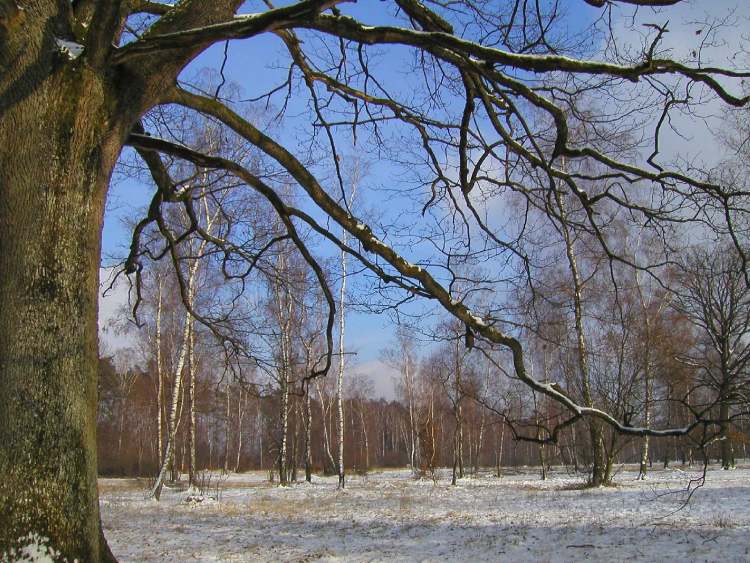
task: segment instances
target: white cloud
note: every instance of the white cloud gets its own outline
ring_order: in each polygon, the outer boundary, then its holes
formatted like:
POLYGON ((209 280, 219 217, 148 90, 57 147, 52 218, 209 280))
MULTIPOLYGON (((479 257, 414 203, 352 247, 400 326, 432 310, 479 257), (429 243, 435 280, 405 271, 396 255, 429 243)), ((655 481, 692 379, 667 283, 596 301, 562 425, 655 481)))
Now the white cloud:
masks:
POLYGON ((397 370, 385 363, 379 360, 372 360, 356 365, 352 371, 367 376, 373 384, 374 392, 374 398, 383 398, 387 400, 394 400, 396 397, 394 379, 400 375, 397 370))
POLYGON ((120 351, 134 347, 136 343, 135 335, 130 327, 128 327, 126 318, 129 299, 128 301, 129 284, 124 275, 120 276, 109 289, 114 277, 115 269, 111 268, 100 268, 99 315, 99 328, 100 355, 113 355, 120 351))
MULTIPOLYGON (((657 35, 652 25, 665 26, 668 31, 663 35, 655 56, 683 62, 692 67, 705 67, 712 66, 747 72, 750 67, 750 51, 748 51, 750 19, 750 4, 745 0, 714 0, 710 2, 694 0, 680 3, 672 7, 658 9, 618 7, 619 15, 613 30, 618 48, 636 54, 657 35)), ((695 84, 690 91, 693 106, 687 111, 672 111, 670 122, 663 127, 660 141, 661 163, 680 158, 702 167, 711 167, 724 160, 726 151, 715 135, 724 125, 724 113, 728 106, 705 86, 695 84)), ((716 79, 732 95, 741 96, 747 84, 739 79, 716 79)), ((665 76, 659 80, 666 84, 674 83, 672 78, 665 76)), ((676 95, 682 97, 686 90, 677 88, 676 95)))

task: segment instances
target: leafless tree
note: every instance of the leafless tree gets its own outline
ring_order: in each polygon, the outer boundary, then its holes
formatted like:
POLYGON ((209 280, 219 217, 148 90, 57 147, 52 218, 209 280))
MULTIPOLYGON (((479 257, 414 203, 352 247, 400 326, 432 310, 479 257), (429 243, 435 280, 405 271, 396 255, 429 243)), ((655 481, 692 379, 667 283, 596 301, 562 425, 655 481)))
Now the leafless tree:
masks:
POLYGON ((745 265, 742 242, 746 191, 660 157, 662 130, 675 111, 689 115, 704 93, 729 106, 744 107, 748 100, 738 84, 748 70, 703 64, 701 37, 690 60, 676 60, 662 49, 668 15, 654 14, 639 49, 619 49, 617 33, 607 25, 628 7, 682 5, 681 0, 584 0, 599 18, 579 33, 570 33, 559 2, 508 0, 495 3, 394 0, 378 4, 391 25, 376 25, 348 4, 334 0, 303 0, 279 7, 254 3, 252 13, 238 15, 241 0, 182 0, 174 5, 138 0, 56 2, 0 2, 0 201, 0 449, 0 554, 33 531, 71 561, 112 559, 100 530, 96 491, 95 414, 97 361, 96 305, 103 211, 112 171, 125 145, 133 146, 152 172, 155 191, 145 219, 136 227, 125 270, 136 277, 143 271, 145 228, 154 224, 163 244, 152 256, 172 260, 181 297, 191 316, 237 354, 253 355, 229 330, 226 308, 204 311, 191 308, 189 275, 179 267, 181 244, 192 235, 203 237, 228 281, 221 293, 235 297, 269 241, 250 244, 237 224, 212 236, 197 219, 197 194, 169 173, 164 158, 179 159, 235 178, 233 193, 254 192, 273 212, 317 279, 328 308, 325 358, 310 377, 325 374, 331 364, 335 301, 314 251, 300 233, 303 229, 348 254, 374 277, 377 293, 391 306, 423 297, 463 324, 473 347, 508 352, 513 377, 565 407, 572 418, 593 417, 623 434, 662 436, 684 435, 696 426, 674 429, 632 428, 605 411, 580 403, 528 373, 523 340, 504 303, 479 304, 464 292, 469 281, 474 295, 520 282, 534 267, 525 252, 524 209, 541 208, 560 189, 586 212, 567 226, 594 238, 609 261, 656 274, 669 255, 654 263, 633 263, 620 253, 610 233, 610 205, 658 232, 667 225, 695 221, 729 237, 745 265), (278 38, 286 49, 287 78, 267 92, 252 92, 251 97, 279 108, 278 118, 307 128, 307 143, 293 147, 216 90, 207 93, 178 80, 187 65, 212 45, 230 40, 255 45, 254 39, 268 34, 278 38), (413 212, 367 221, 353 214, 335 193, 342 187, 337 140, 344 131, 404 172, 399 183, 408 188, 413 212), (212 117, 261 154, 265 167, 211 152, 204 145, 145 135, 151 113, 172 103, 212 117), (610 141, 597 133, 602 120, 631 129, 637 121, 648 144, 633 161, 613 157, 610 141), (351 245, 289 199, 279 187, 289 179, 318 211, 349 233, 351 245), (484 259, 487 276, 454 283, 455 264, 484 259), (520 202, 514 221, 499 225, 490 209, 511 194, 520 202), (183 207, 190 226, 175 231, 166 218, 170 207, 183 207), (407 50, 412 53, 407 81, 387 78, 407 50), (304 121, 295 121, 288 110, 291 97, 312 112, 304 121), (562 159, 597 163, 598 170, 561 166, 562 159), (582 98, 602 100, 598 108, 580 112, 582 98), (589 132, 583 139, 568 136, 574 124, 589 132))
POLYGON ((677 307, 700 329, 703 340, 697 354, 686 354, 687 361, 700 368, 702 384, 711 390, 711 403, 718 406, 719 439, 721 443, 721 458, 723 469, 734 467, 734 456, 731 438, 729 434, 731 421, 737 414, 736 410, 744 411, 748 402, 747 366, 750 359, 750 343, 747 338, 750 327, 750 290, 745 282, 741 257, 730 245, 724 245, 720 251, 697 249, 690 255, 683 278, 684 289, 677 299, 677 307))

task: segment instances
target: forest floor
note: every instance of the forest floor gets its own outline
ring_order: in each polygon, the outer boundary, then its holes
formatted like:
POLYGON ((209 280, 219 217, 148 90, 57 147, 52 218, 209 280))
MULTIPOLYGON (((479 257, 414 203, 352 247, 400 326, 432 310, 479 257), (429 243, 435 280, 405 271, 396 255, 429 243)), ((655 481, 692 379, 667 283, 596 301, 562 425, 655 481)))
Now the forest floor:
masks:
POLYGON ((710 468, 705 485, 697 489, 685 506, 689 479, 699 476, 698 470, 653 470, 646 481, 637 481, 635 472, 624 469, 617 474, 613 488, 579 489, 584 478, 557 471, 542 482, 536 469, 507 470, 500 479, 488 473, 462 479, 456 487, 450 487, 449 472, 441 472, 438 481, 413 479, 407 470, 375 472, 366 477, 352 476, 343 491, 336 490, 336 477, 313 477, 313 483, 300 482, 283 488, 267 482, 267 473, 254 472, 221 477, 214 473, 210 485, 202 502, 191 501, 188 492, 165 488, 160 502, 145 499, 145 482, 132 479, 99 479, 102 518, 108 543, 120 561, 474 561, 750 561, 750 469, 745 467, 730 472, 710 468))

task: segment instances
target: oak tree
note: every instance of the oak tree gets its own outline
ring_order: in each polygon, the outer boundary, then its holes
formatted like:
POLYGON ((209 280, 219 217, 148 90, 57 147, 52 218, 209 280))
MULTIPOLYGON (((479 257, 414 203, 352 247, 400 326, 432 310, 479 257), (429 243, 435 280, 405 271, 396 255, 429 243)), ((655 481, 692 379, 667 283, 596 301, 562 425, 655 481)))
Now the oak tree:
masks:
MULTIPOLYGON (((97 296, 103 214, 113 169, 126 144, 135 148, 152 173, 155 190, 146 215, 135 230, 125 270, 137 278, 144 256, 140 236, 152 224, 163 237, 163 258, 174 260, 187 234, 198 233, 226 264, 252 263, 257 252, 245 249, 239 230, 215 238, 198 221, 196 195, 172 178, 162 158, 182 159, 204 169, 222 170, 267 202, 317 280, 328 308, 326 355, 309 376, 325 374, 331 364, 335 300, 313 251, 299 231, 303 228, 347 255, 377 279, 375 290, 392 304, 425 297, 465 326, 467 344, 506 351, 516 378, 565 407, 573 418, 593 417, 625 434, 674 435, 687 429, 630 428, 602 410, 574 401, 549 382, 538 381, 526 368, 523 342, 501 306, 454 293, 454 284, 484 292, 522 278, 534 267, 523 249, 529 238, 523 208, 545 209, 558 190, 575 199, 584 213, 566 226, 594 237, 609 260, 658 275, 660 262, 631 263, 619 251, 608 231, 613 208, 654 229, 696 220, 717 231, 730 233, 744 265, 743 235, 735 227, 745 221, 744 190, 724 186, 692 168, 659 157, 663 126, 676 111, 688 115, 705 95, 736 108, 748 104, 739 84, 748 70, 703 64, 699 38, 691 60, 674 59, 662 48, 667 18, 655 15, 640 47, 620 50, 608 18, 620 8, 680 5, 682 0, 606 0, 459 2, 388 0, 368 15, 352 1, 303 0, 276 7, 268 3, 239 0, 181 0, 173 4, 144 0, 0 0, 0 554, 36 542, 71 560, 112 559, 101 533, 96 482, 97 296), (179 82, 182 70, 217 42, 238 42, 257 60, 263 37, 274 36, 285 51, 288 80, 260 94, 261 101, 277 100, 280 119, 291 119, 286 96, 308 108, 309 143, 304 151, 249 119, 219 92, 202 92, 179 82), (338 140, 342 130, 351 132, 357 142, 404 173, 394 175, 413 196, 414 213, 373 222, 354 215, 343 200, 338 140), (212 117, 261 153, 268 166, 266 174, 207 150, 148 135, 143 120, 152 110, 172 103, 212 117), (644 156, 630 161, 611 156, 608 139, 596 134, 601 121, 643 124, 644 156), (465 281, 453 265, 485 257, 489 275, 465 281), (165 219, 167 207, 181 205, 191 221, 187 231, 175 233, 165 219), (308 202, 307 208, 286 200, 280 184, 291 180, 308 202), (509 198, 522 202, 513 221, 498 221, 497 212, 509 198), (582 98, 612 101, 593 112, 578 112, 582 98), (585 12, 583 19, 565 19, 564 7, 585 12), (408 72, 394 79, 391 67, 406 63, 408 72), (333 223, 344 229, 349 240, 334 233, 333 223), (570 139, 573 126, 589 134, 570 139), (414 230, 403 240, 404 223, 414 230), (424 259, 425 244, 435 252, 424 259)), ((221 334, 221 322, 190 309, 190 282, 175 268, 180 294, 194 319, 221 334)), ((242 283, 230 268, 227 280, 242 283)))

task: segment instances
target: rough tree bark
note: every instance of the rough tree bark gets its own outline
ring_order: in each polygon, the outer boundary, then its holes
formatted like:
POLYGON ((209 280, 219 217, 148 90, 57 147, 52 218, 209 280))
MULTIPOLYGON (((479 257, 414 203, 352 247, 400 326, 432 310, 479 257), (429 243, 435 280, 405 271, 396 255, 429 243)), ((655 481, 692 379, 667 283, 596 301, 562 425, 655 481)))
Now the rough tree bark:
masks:
POLYGON ((100 243, 105 199, 110 176, 126 133, 109 100, 109 85, 103 77, 63 55, 55 46, 46 27, 58 25, 62 3, 35 3, 23 11, 3 1, 0 26, 0 228, 0 460, 0 556, 29 534, 66 558, 90 561, 112 558, 101 536, 96 482, 97 324, 100 243))
MULTIPOLYGON (((711 75, 669 61, 628 67, 569 59, 502 52, 453 37, 449 27, 419 2, 397 2, 420 26, 448 30, 442 33, 361 26, 348 18, 315 16, 337 2, 303 0, 251 17, 233 18, 243 0, 183 1, 175 3, 110 1, 0 0, 0 319, 0 557, 24 535, 34 535, 69 560, 94 561, 111 557, 101 536, 96 489, 97 294, 102 220, 105 198, 113 166, 128 135, 144 113, 165 99, 165 91, 189 62, 215 42, 303 26, 363 42, 401 42, 464 66, 497 85, 496 66, 516 66, 519 76, 532 71, 594 72, 635 81, 647 74, 677 73, 718 89, 711 75), (136 6, 161 16, 143 38, 116 49, 127 12, 136 6)), ((265 149, 282 156, 290 172, 336 222, 348 228, 368 248, 422 288, 448 311, 488 339, 511 350, 519 379, 567 406, 571 401, 551 388, 529 379, 524 369, 521 343, 473 315, 462 303, 456 301, 427 271, 407 262, 331 201, 309 172, 298 167, 296 161, 281 154, 266 137, 253 136, 265 149)), ((681 0, 617 0, 621 3, 640 5, 676 4, 681 0)), ((607 415, 579 407, 581 413, 597 416, 622 432, 627 430, 607 415)), ((721 98, 736 106, 747 104, 747 98, 736 98, 721 90, 721 98)), ((575 153, 560 134, 559 154, 575 153)), ((605 0, 584 0, 590 5, 603 6, 605 0)))
MULTIPOLYGON (((206 47, 197 43, 173 51, 171 58, 120 66, 108 64, 113 41, 118 41, 123 3, 29 1, 20 6, 15 2, 0 0, 0 305, 0 511, 0 557, 14 547, 30 543, 45 545, 60 558, 84 561, 114 560, 101 533, 96 478, 96 420, 98 345, 97 324, 101 234, 105 201, 112 171, 129 133, 142 114, 156 102, 164 82, 171 82, 190 59, 206 47), (79 37, 85 47, 68 40, 79 37)), ((224 18, 240 4, 239 0, 220 0, 200 15, 206 26, 224 18)), ((160 26, 164 32, 174 25, 196 25, 194 12, 181 14, 160 26)))

